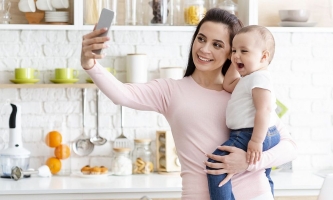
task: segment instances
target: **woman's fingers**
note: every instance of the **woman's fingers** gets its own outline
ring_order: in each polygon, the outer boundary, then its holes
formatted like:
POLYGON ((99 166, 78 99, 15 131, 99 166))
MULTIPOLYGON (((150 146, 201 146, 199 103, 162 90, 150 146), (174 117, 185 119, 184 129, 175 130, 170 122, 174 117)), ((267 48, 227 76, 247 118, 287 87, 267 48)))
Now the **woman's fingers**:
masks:
POLYGON ((207 174, 216 175, 218 175, 228 173, 227 170, 223 169, 213 170, 207 170, 209 169, 205 170, 207 174))
POLYGON ((221 187, 222 186, 230 180, 231 180, 231 179, 234 174, 228 174, 224 180, 220 182, 219 187, 221 187))
MULTIPOLYGON (((222 163, 215 163, 212 168, 216 168, 218 169, 223 168, 225 174, 226 173, 239 173, 243 172, 248 168, 249 164, 247 163, 246 156, 246 152, 243 150, 235 147, 225 146, 220 146, 217 148, 223 151, 227 151, 231 153, 229 155, 221 156, 209 154, 207 154, 207 157, 222 163)), ((212 170, 218 173, 222 171, 219 170, 212 170)), ((212 174, 217 174, 213 172, 212 174)), ((207 165, 208 166, 211 164, 207 165)))
POLYGON ((83 40, 85 40, 97 37, 98 36, 107 31, 107 28, 105 28, 101 29, 95 30, 83 36, 83 40))

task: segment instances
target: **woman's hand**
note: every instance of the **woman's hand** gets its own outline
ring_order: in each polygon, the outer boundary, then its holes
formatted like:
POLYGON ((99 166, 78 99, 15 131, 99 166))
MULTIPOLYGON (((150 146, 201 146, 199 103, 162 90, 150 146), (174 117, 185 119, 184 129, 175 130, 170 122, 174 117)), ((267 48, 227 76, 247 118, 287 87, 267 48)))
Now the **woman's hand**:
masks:
POLYGON ((223 151, 227 151, 231 153, 228 155, 222 156, 210 154, 207 154, 207 157, 213 159, 213 160, 221 162, 222 163, 213 163, 205 161, 205 163, 208 167, 218 169, 216 170, 206 170, 208 174, 216 175, 228 173, 229 174, 235 174, 244 172, 248 167, 249 165, 246 160, 246 152, 241 149, 235 147, 225 146, 220 146, 217 148, 223 151))
POLYGON ((82 42, 81 59, 81 65, 85 70, 90 69, 94 66, 95 62, 95 59, 100 59, 104 57, 104 55, 99 55, 92 52, 92 50, 103 49, 107 48, 108 46, 105 42, 110 40, 110 38, 108 37, 99 37, 97 36, 107 31, 107 30, 108 29, 104 28, 103 29, 95 30, 92 32, 83 36, 82 42))

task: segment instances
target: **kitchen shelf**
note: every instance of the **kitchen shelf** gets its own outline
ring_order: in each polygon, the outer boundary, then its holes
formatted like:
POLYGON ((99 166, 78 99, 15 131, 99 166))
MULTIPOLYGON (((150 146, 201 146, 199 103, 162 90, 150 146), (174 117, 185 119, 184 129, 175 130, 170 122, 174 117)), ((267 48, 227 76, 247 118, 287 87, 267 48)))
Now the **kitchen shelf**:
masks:
MULTIPOLYGON (((0 30, 85 30, 90 31, 94 29, 94 25, 84 25, 84 0, 70 0, 70 4, 71 6, 69 10, 71 14, 72 20, 71 19, 72 25, 61 25, 39 24, 0 24, 0 30)), ((239 19, 246 25, 251 24, 258 24, 258 8, 259 0, 238 0, 239 19)), ((153 25, 139 26, 113 25, 110 30, 119 31, 166 31, 191 32, 195 31, 196 26, 151 26, 153 25)), ((333 32, 333 27, 267 27, 273 32, 333 32)))
POLYGON ((10 88, 14 89, 25 88, 97 88, 95 84, 87 83, 79 83, 75 84, 0 84, 0 89, 6 89, 10 88))

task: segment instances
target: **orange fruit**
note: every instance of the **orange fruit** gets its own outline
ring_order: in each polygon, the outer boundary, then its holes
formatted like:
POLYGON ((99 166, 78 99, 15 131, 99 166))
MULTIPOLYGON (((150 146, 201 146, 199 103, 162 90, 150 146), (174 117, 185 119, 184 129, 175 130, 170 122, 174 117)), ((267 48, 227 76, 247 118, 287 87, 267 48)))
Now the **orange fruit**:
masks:
POLYGON ((62 137, 61 133, 60 133, 57 131, 52 131, 50 132, 46 135, 45 142, 48 146, 53 148, 58 146, 60 145, 62 141, 62 137))
POLYGON ((62 164, 60 160, 58 158, 54 157, 50 157, 46 162, 46 164, 50 169, 51 173, 54 174, 58 173, 61 169, 62 164))
POLYGON ((57 146, 54 151, 54 153, 56 157, 56 158, 61 159, 67 159, 70 155, 70 150, 69 146, 65 144, 60 144, 62 145, 57 146))

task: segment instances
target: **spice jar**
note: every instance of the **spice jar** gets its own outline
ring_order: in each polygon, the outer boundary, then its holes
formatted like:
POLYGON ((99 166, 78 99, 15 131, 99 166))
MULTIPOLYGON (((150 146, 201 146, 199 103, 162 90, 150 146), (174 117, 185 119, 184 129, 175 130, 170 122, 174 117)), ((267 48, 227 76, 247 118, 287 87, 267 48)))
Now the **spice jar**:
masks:
POLYGON ((152 171, 153 173, 154 166, 152 160, 153 162, 153 157, 152 152, 150 147, 151 141, 150 139, 135 139, 135 147, 133 151, 132 157, 133 165, 133 174, 150 174, 152 171))
POLYGON ((112 167, 112 171, 114 175, 131 175, 132 173, 132 162, 130 154, 130 149, 128 148, 113 148, 112 167))
POLYGON ((196 25, 199 23, 206 13, 207 10, 205 6, 205 0, 186 0, 184 7, 184 19, 186 24, 191 25, 196 25))

